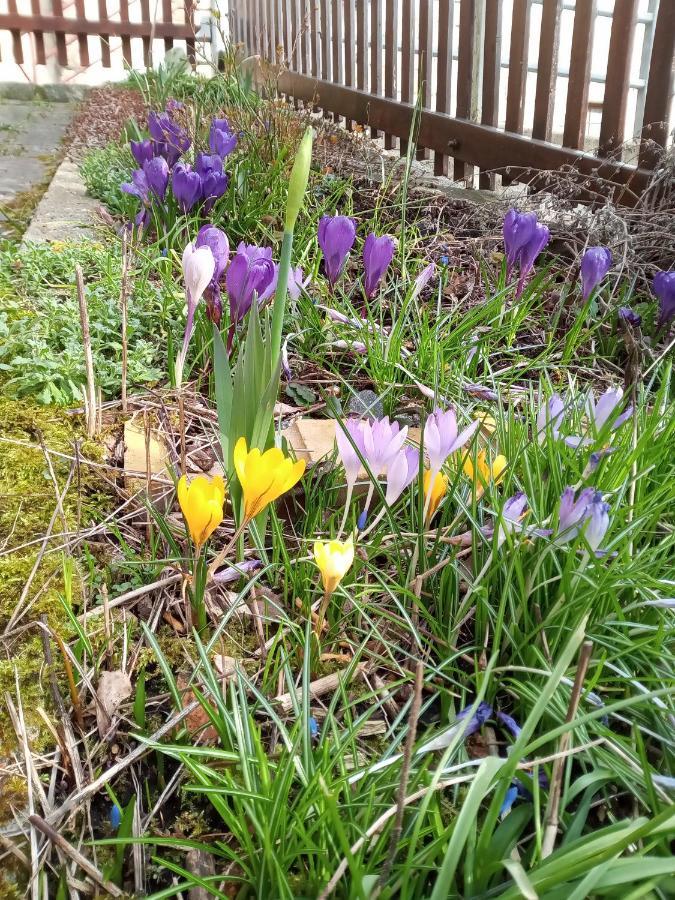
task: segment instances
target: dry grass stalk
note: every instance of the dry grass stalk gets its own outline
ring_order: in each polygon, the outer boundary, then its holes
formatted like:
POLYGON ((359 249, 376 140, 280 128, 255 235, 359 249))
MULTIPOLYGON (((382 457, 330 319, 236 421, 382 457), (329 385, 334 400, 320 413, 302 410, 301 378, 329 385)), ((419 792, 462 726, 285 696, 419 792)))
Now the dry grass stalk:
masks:
POLYGON ((97 427, 97 401, 92 350, 88 309, 83 274, 80 266, 76 265, 75 269, 79 310, 85 361, 86 383, 86 419, 87 435, 91 438, 95 436, 97 427))

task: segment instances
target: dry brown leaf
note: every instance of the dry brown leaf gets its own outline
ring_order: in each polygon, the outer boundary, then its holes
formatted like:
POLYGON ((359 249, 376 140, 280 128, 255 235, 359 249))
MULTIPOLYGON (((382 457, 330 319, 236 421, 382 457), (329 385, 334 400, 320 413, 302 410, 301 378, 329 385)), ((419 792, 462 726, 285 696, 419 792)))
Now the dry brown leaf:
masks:
POLYGON ((119 670, 105 671, 100 675, 97 691, 97 700, 96 709, 97 725, 100 737, 103 739, 110 730, 119 707, 132 693, 132 687, 130 679, 126 673, 119 670))

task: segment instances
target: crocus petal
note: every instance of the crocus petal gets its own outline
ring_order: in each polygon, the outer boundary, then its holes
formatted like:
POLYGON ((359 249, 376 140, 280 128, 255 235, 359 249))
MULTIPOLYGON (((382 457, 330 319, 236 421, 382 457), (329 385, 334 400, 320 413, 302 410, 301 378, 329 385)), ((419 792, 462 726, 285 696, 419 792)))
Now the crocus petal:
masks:
POLYGON ((369 233, 364 244, 363 257, 365 273, 365 283, 364 287, 366 296, 370 299, 374 296, 383 277, 393 258, 395 250, 395 242, 389 235, 378 237, 373 233, 369 233))
POLYGON ((356 224, 352 218, 345 216, 323 216, 319 222, 318 231, 318 242, 323 253, 326 275, 331 285, 335 284, 341 275, 349 253, 353 246, 356 235, 356 224))
POLYGON ((604 278, 611 267, 612 263, 612 255, 610 251, 607 247, 590 247, 586 251, 582 259, 580 269, 582 281, 582 287, 583 299, 587 300, 593 291, 600 283, 604 278))
POLYGON ((652 284, 652 289, 659 301, 659 314, 657 322, 657 327, 661 327, 670 323, 675 317, 675 271, 660 272, 655 275, 652 284))

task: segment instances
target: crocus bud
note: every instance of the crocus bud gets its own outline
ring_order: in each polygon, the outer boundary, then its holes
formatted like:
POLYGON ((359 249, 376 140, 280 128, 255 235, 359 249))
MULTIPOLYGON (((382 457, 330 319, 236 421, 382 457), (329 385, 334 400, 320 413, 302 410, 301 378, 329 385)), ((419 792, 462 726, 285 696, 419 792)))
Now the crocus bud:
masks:
POLYGON ((393 258, 395 250, 395 242, 389 235, 378 237, 372 232, 366 238, 364 245, 363 256, 365 275, 365 281, 364 285, 366 296, 370 299, 374 296, 383 277, 393 258))
POLYGON ((503 223, 503 237, 507 263, 507 278, 508 278, 519 256, 521 249, 532 239, 537 223, 537 218, 534 212, 521 214, 514 209, 510 209, 505 216, 503 223))
POLYGON ((611 267, 612 263, 612 255, 609 249, 605 247, 591 247, 586 250, 582 259, 580 268, 581 274, 583 299, 587 301, 591 294, 604 278, 611 267))
POLYGON ((227 236, 222 230, 215 226, 211 225, 205 225, 199 230, 195 243, 195 248, 208 247, 211 251, 215 261, 215 266, 212 278, 212 282, 218 282, 228 264, 229 256, 229 242, 227 236))
POLYGON ((675 271, 660 272, 655 275, 652 284, 652 289, 659 301, 659 314, 657 322, 657 327, 661 327, 667 325, 675 316, 675 271))
POLYGON ((356 225, 352 218, 345 216, 323 216, 319 222, 318 231, 318 242, 323 253, 326 276, 333 287, 341 275, 349 253, 353 246, 356 235, 356 225))
POLYGON ((213 276, 215 268, 215 260, 211 249, 207 246, 196 248, 194 244, 190 243, 185 248, 182 259, 183 274, 188 297, 188 305, 196 306, 213 276))
POLYGON ((179 207, 184 214, 187 214, 201 197, 202 187, 201 179, 198 173, 192 170, 190 164, 177 163, 173 171, 172 184, 173 193, 179 207))
POLYGON ((385 500, 388 506, 392 506, 397 500, 406 488, 410 485, 417 475, 419 470, 419 453, 415 448, 403 446, 387 467, 387 480, 385 500))
POLYGON ((519 298, 523 291, 526 279, 540 253, 550 240, 550 232, 548 227, 540 223, 536 223, 534 230, 528 242, 521 247, 518 257, 520 273, 516 294, 519 298))
POLYGON ((229 299, 231 319, 232 324, 236 325, 246 314, 251 306, 254 296, 262 297, 275 277, 275 268, 272 258, 271 248, 261 248, 254 245, 247 245, 243 242, 239 244, 227 271, 226 280, 226 286, 229 299))
POLYGON ((641 316, 629 307, 619 307, 618 314, 619 318, 624 324, 629 326, 632 328, 640 328, 642 320, 641 316))
POLYGON ((307 127, 298 149, 290 176, 285 221, 285 232, 292 232, 294 228, 300 210, 302 206, 308 182, 312 155, 312 146, 314 133, 312 127, 307 127))
POLYGON ((325 595, 329 596, 334 592, 353 563, 354 557, 354 551, 353 538, 351 537, 344 541, 333 540, 325 543, 317 540, 314 545, 314 551, 315 561, 321 573, 323 586, 325 595))
POLYGON ((157 198, 160 202, 164 200, 169 178, 169 166, 165 159, 161 156, 157 156, 147 161, 143 165, 143 169, 149 189, 157 198))
POLYGON ((224 158, 234 151, 237 145, 238 141, 237 135, 231 129, 228 120, 225 118, 220 119, 214 118, 211 124, 209 138, 209 146, 212 152, 224 158))

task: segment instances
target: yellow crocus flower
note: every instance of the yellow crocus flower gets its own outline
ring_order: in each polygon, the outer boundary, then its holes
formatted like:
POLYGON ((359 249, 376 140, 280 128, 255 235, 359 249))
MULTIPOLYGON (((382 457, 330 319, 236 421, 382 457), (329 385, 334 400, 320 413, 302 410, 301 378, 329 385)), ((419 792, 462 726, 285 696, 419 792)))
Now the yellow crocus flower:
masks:
POLYGON ((475 484, 478 480, 477 493, 482 494, 490 481, 497 485, 503 478, 508 462, 504 455, 497 455, 491 465, 487 460, 487 454, 485 448, 478 452, 476 460, 477 472, 475 472, 472 458, 469 454, 464 458, 463 469, 467 477, 475 484))
POLYGON ((302 476, 305 470, 305 459, 294 462, 278 448, 271 448, 263 453, 257 448, 247 449, 246 439, 242 437, 237 442, 233 455, 235 469, 243 492, 245 509, 245 519, 248 521, 256 517, 267 505, 292 488, 302 476))
POLYGON ((353 538, 351 537, 345 541, 333 540, 326 542, 316 541, 314 545, 314 553, 315 561, 321 573, 325 596, 331 596, 345 575, 352 566, 354 558, 354 549, 353 538))
MULTIPOLYGON (((440 472, 435 475, 431 491, 431 495, 428 502, 426 517, 426 523, 430 522, 434 515, 441 501, 447 492, 448 486, 448 478, 444 473, 440 472)), ((424 474, 423 485, 425 498, 428 496, 431 482, 431 470, 427 469, 424 474)))
POLYGON ((223 506, 225 498, 225 485, 222 476, 215 476, 211 479, 201 475, 193 478, 190 483, 184 474, 179 480, 177 490, 178 500, 192 540, 198 551, 222 521, 223 517, 223 506))

